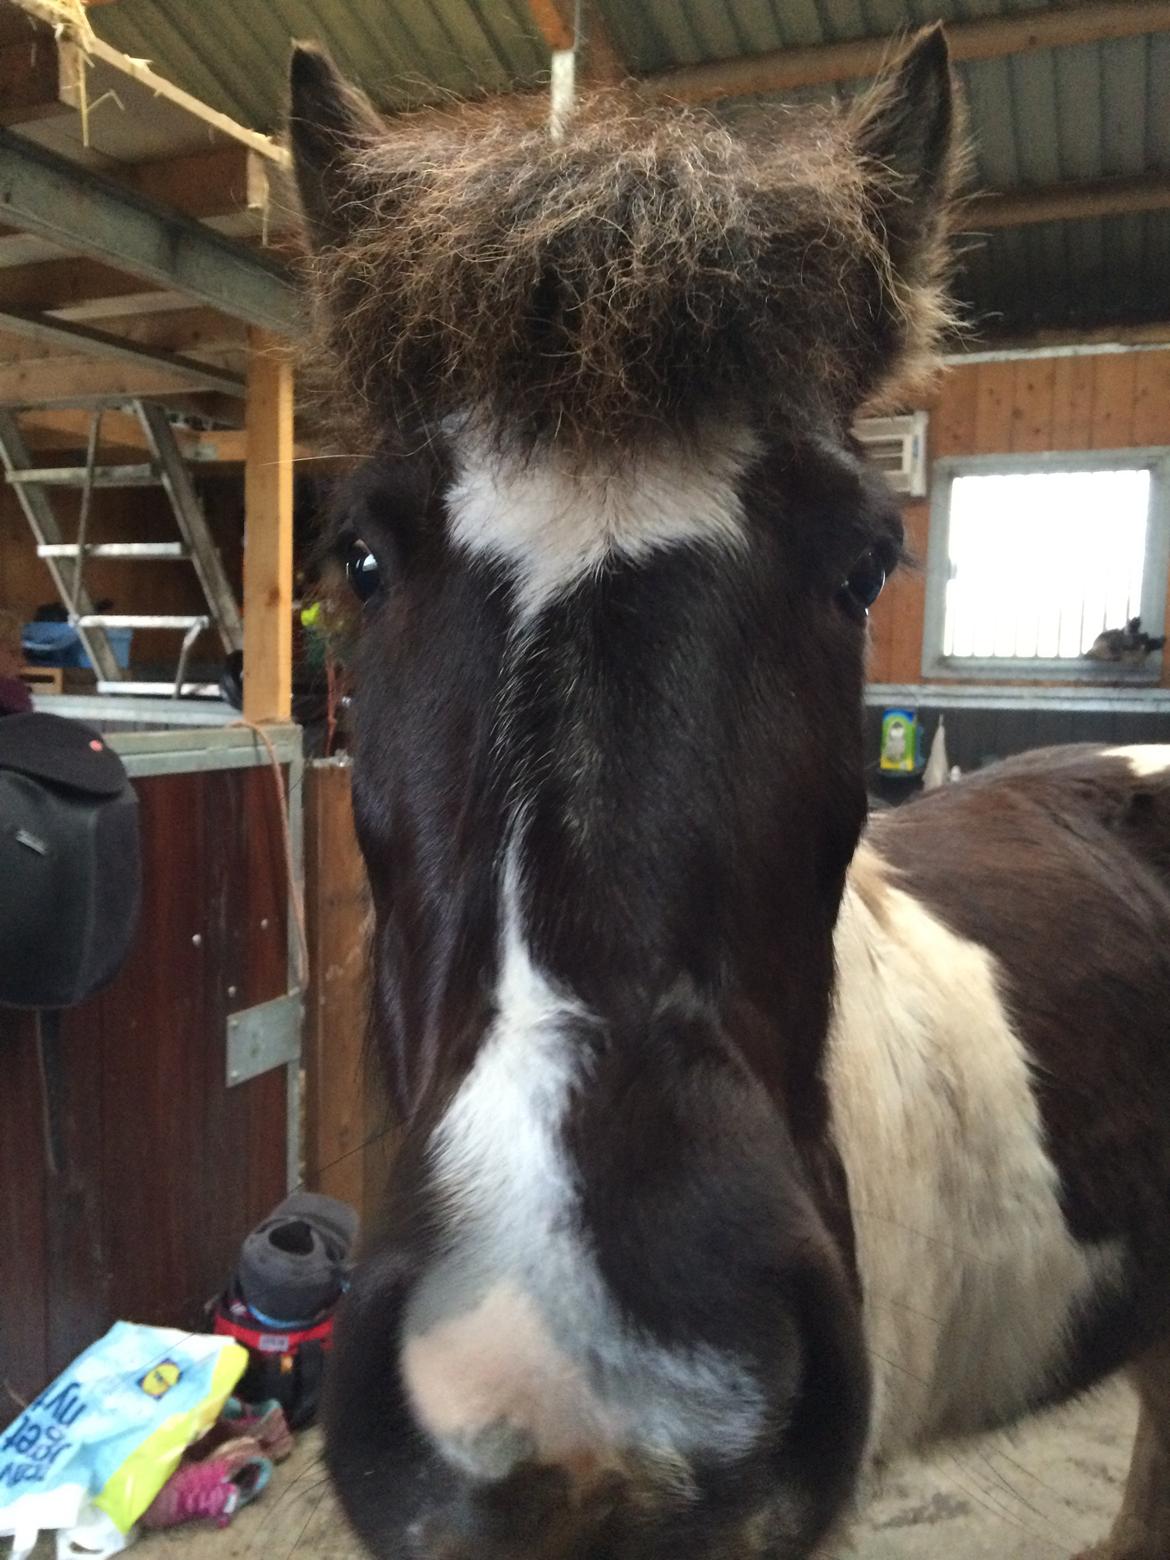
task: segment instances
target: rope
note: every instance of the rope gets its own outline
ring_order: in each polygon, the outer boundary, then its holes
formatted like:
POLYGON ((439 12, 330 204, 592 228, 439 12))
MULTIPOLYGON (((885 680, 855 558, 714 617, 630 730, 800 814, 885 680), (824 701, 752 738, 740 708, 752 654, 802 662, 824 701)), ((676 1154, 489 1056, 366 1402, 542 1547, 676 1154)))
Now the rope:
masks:
POLYGON ((310 970, 303 892, 297 880, 293 856, 288 804, 280 760, 265 729, 244 717, 232 723, 235 728, 246 728, 262 742, 267 752, 275 787, 281 826, 289 895, 297 934, 298 952, 297 982, 302 991, 307 988, 310 970))

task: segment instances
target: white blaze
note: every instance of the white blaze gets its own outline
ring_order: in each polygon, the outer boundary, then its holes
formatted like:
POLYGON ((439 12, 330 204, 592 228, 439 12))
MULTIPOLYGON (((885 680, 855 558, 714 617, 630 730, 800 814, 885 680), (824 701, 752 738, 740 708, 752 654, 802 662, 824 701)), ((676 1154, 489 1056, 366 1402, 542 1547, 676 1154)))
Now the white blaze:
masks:
POLYGON ((575 1089, 589 1087, 581 1030, 595 1022, 580 1002, 551 983, 533 963, 524 935, 515 862, 522 843, 512 842, 503 876, 501 972, 496 991, 497 1015, 474 1063, 432 1139, 432 1158, 447 1237, 447 1253, 419 1286, 407 1311, 402 1367, 417 1419, 454 1462, 483 1478, 498 1478, 523 1457, 583 1466, 619 1461, 628 1453, 650 1458, 676 1473, 695 1454, 736 1459, 766 1430, 765 1399, 745 1365, 704 1343, 672 1351, 627 1326, 607 1290, 581 1223, 576 1171, 562 1134, 575 1089))
POLYGON ((526 616, 612 559, 643 560, 655 551, 691 543, 733 548, 742 545, 747 531, 740 491, 743 476, 760 450, 756 437, 742 427, 712 430, 689 445, 665 440, 622 459, 582 468, 554 447, 525 456, 492 448, 467 427, 454 433, 455 477, 447 497, 450 535, 467 553, 511 564, 517 572, 519 601, 526 616))

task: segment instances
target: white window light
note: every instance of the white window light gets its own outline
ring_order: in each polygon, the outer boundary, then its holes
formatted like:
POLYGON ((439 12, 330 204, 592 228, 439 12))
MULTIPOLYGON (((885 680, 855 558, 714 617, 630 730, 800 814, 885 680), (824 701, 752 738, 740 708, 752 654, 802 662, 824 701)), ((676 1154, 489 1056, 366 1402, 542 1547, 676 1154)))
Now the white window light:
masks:
POLYGON ((1157 652, 1100 659, 1089 655, 1101 634, 1141 619, 1141 632, 1156 639, 1163 633, 1170 540, 1170 456, 1164 449, 941 461, 935 466, 923 663, 926 676, 1051 678, 1056 680, 1157 681, 1162 658, 1157 652))

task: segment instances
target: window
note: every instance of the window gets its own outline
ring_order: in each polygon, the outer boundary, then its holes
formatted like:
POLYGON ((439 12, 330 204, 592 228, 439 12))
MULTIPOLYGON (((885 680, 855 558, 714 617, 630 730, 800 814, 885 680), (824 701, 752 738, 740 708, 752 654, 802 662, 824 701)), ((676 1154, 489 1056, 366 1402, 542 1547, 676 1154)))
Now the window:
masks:
POLYGON ((1143 655, 1141 634, 1157 639, 1163 633, 1170 540, 1170 455, 1165 451, 1136 451, 942 461, 935 463, 924 652, 925 675, 1156 682, 1162 667, 1158 650, 1143 655), (1135 618, 1141 629, 1126 633, 1135 618))

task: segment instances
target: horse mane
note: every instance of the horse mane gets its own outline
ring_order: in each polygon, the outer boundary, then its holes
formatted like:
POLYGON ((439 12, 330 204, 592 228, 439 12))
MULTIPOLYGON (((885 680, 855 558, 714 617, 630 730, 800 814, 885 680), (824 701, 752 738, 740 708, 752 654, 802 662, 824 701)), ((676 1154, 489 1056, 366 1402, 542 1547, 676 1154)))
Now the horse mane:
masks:
POLYGON ((940 331, 947 322, 948 210, 959 158, 947 158, 942 198, 899 255, 889 236, 902 174, 865 154, 863 126, 890 108, 879 88, 850 108, 819 106, 754 113, 733 126, 704 111, 644 102, 631 90, 596 91, 580 101, 559 139, 550 134, 543 100, 507 100, 411 115, 365 134, 348 153, 334 230, 308 263, 319 331, 311 356, 352 440, 355 418, 371 440, 385 440, 388 428, 432 434, 447 419, 473 413, 489 434, 529 449, 551 439, 568 452, 624 448, 662 431, 683 432, 713 415, 790 426, 832 418, 843 427, 863 402, 897 403, 931 367, 940 331))

